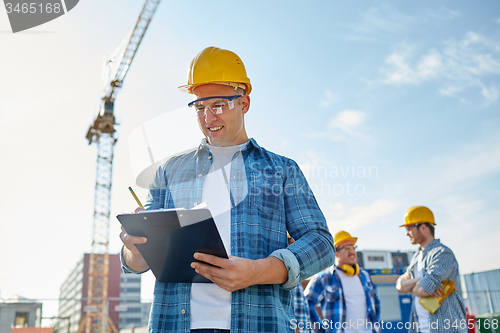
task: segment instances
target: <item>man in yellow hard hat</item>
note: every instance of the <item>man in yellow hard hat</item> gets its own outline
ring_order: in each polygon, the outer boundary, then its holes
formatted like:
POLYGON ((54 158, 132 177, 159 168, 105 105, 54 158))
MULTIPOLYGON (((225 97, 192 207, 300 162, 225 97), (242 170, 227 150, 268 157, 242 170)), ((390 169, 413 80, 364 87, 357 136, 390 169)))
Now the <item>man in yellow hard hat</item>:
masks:
MULTIPOLYGON (((229 257, 225 259, 196 252, 192 268, 214 283, 161 283, 156 280, 155 293, 149 324, 149 331, 182 333, 202 331, 239 333, 258 332, 293 332, 292 322, 294 318, 291 290, 301 281, 331 265, 334 259, 333 240, 323 215, 299 167, 293 160, 268 151, 247 135, 244 119, 250 108, 250 94, 252 87, 241 59, 234 52, 214 47, 208 47, 199 53, 190 64, 187 84, 179 88, 194 95, 194 100, 188 104, 196 118, 204 138, 197 149, 170 159, 159 168, 150 188, 146 209, 179 208, 190 209, 205 201, 211 211, 229 257), (287 229, 296 242, 287 247, 287 229)), ((149 267, 134 245, 146 241, 122 232, 121 237, 124 247, 122 253, 122 266, 125 272, 142 273, 149 267)))
POLYGON ((358 266, 356 247, 357 238, 351 236, 347 231, 339 231, 334 236, 334 245, 336 249, 335 258, 335 265, 314 276, 309 283, 305 291, 305 297, 309 305, 309 311, 315 332, 361 332, 365 333, 380 332, 382 328, 378 322, 380 317, 380 302, 368 272, 358 266), (324 321, 322 323, 316 309, 319 304, 324 321))
POLYGON ((404 224, 399 227, 405 227, 412 244, 420 244, 419 249, 414 255, 405 273, 398 278, 396 288, 402 294, 413 293, 412 311, 410 317, 411 325, 408 332, 426 333, 431 332, 467 332, 466 312, 461 295, 459 268, 453 252, 434 237, 434 229, 436 225, 432 211, 424 206, 413 206, 406 211, 404 224), (441 298, 443 294, 442 283, 446 280, 453 281, 455 291, 446 296, 437 310, 433 314, 421 304, 421 298, 428 297, 441 298))

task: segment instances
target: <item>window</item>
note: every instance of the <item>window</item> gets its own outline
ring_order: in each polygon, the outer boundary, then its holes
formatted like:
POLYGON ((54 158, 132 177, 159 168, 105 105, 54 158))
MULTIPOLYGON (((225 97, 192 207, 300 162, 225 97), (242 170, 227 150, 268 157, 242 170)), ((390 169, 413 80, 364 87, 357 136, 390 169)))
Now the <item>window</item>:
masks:
POLYGON ((384 262, 385 260, 383 256, 368 256, 368 261, 371 261, 384 262))
POLYGON ((124 318, 124 322, 129 323, 141 323, 141 318, 124 318))
POLYGON ((133 292, 137 293, 140 292, 140 288, 121 288, 121 292, 126 293, 135 293, 133 292))
POLYGON ((392 253, 392 257, 393 265, 394 268, 403 268, 407 266, 408 266, 408 255, 405 253, 392 253))
POLYGON ((15 327, 21 327, 28 326, 28 312, 16 312, 15 323, 15 327))

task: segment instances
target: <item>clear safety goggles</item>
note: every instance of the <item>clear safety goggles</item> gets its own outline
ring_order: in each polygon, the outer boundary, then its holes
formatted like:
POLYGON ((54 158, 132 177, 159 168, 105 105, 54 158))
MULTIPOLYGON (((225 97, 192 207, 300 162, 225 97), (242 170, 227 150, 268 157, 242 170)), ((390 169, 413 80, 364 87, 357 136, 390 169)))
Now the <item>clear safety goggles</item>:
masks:
POLYGON ((341 252, 341 251, 345 252, 356 251, 357 247, 356 245, 348 245, 337 249, 337 251, 341 252))
POLYGON ((188 104, 188 107, 194 111, 194 114, 201 118, 206 116, 206 109, 210 110, 214 115, 221 114, 230 110, 234 108, 234 99, 239 98, 244 96, 242 95, 235 95, 231 96, 212 96, 198 99, 193 101, 188 104))

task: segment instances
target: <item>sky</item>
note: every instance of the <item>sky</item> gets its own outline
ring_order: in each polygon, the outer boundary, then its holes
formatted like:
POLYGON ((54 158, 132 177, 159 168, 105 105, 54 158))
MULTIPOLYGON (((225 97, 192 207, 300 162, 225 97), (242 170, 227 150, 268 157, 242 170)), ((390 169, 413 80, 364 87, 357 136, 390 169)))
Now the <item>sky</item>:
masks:
MULTIPOLYGON (((131 144, 134 131, 144 124, 161 124, 165 147, 175 150, 183 145, 180 121, 175 116, 192 98, 176 88, 187 81, 187 68, 192 58, 205 47, 215 46, 235 51, 244 62, 253 87, 250 110, 245 117, 247 133, 263 147, 296 160, 304 172, 333 233, 343 229, 358 237, 359 250, 415 250, 401 227, 407 207, 425 204, 435 213, 437 237, 454 251, 462 274, 500 268, 500 260, 491 254, 500 252, 500 100, 500 3, 494 0, 352 1, 261 1, 247 2, 194 0, 161 2, 115 101, 118 140, 115 146, 110 229, 109 253, 118 253, 121 246, 117 214, 134 210, 136 205, 127 188, 132 185, 142 201, 148 192, 135 184, 138 161, 131 144)), ((59 287, 85 252, 91 250, 97 148, 84 139, 99 104, 103 61, 112 54, 136 22, 144 2, 128 0, 83 0, 69 13, 40 26, 13 35, 4 7, 0 7, 0 160, 1 169, 0 218, 0 298, 16 295, 44 301, 44 315, 56 315, 59 287)), ((142 298, 151 300, 153 277, 148 272, 143 280, 142 298)))

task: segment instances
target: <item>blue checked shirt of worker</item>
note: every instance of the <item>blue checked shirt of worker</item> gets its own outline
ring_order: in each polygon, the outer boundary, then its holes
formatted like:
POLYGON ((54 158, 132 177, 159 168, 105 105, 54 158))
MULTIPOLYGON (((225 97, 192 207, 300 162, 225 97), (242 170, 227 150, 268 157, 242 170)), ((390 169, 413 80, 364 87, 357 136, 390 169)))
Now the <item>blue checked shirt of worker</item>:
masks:
POLYGON ((307 304, 305 300, 304 294, 304 290, 300 282, 293 290, 294 300, 293 306, 294 306, 295 321, 293 322, 292 327, 297 329, 298 333, 310 333, 312 332, 310 328, 311 322, 307 304))
MULTIPOLYGON (((233 155, 229 178, 231 204, 231 255, 251 259, 258 259, 274 256, 283 261, 289 273, 288 280, 284 285, 256 285, 232 292, 231 319, 231 333, 266 332, 292 332, 290 321, 294 318, 291 291, 299 282, 333 264, 335 251, 332 238, 323 215, 300 169, 294 161, 263 149, 251 138, 246 147, 233 155), (287 229, 296 242, 287 248, 287 229)), ((193 151, 170 159, 159 168, 150 189, 146 209, 175 208, 191 208, 201 203, 204 180, 211 167, 212 157, 204 140, 201 145, 193 151)), ((190 329, 190 299, 191 283, 161 283, 156 280, 149 326, 149 332, 164 332, 187 333, 190 329)), ((123 272, 131 271, 122 260, 123 272)))
MULTIPOLYGON (((349 323, 346 322, 346 314, 347 312, 345 298, 340 278, 337 273, 335 266, 332 266, 314 276, 310 281, 305 291, 305 298, 307 302, 311 319, 313 323, 314 332, 344 332, 345 328, 349 329, 349 323), (326 321, 322 322, 315 308, 319 303, 325 320, 326 321)), ((377 324, 380 319, 380 302, 373 284, 368 274, 364 269, 360 269, 358 276, 364 289, 366 300, 368 320, 372 323, 373 331, 375 333, 379 332, 380 325, 377 324)))
MULTIPOLYGON (((447 279, 453 281, 455 286, 455 291, 445 298, 436 312, 429 317, 429 327, 431 333, 467 332, 466 311, 461 296, 461 291, 460 278, 458 264, 452 251, 447 247, 440 243, 440 239, 435 239, 422 250, 417 251, 414 255, 406 272, 410 274, 411 278, 414 278, 413 270, 418 261, 420 251, 422 251, 423 272, 423 276, 418 282, 424 291, 431 295, 440 287, 443 281, 447 279)), ((413 302, 410 318, 410 323, 418 323, 418 319, 415 308, 415 302, 413 302)), ((419 328, 412 324, 408 333, 417 333, 419 328)))

